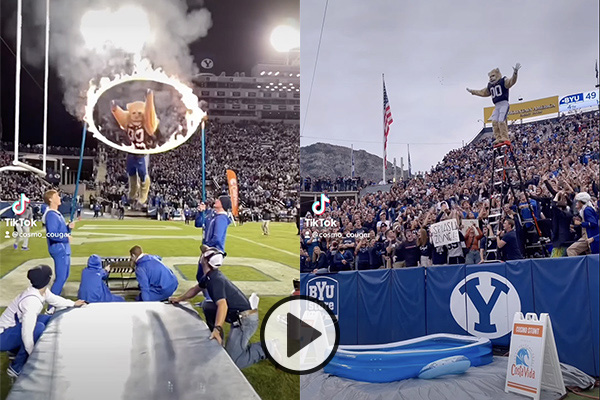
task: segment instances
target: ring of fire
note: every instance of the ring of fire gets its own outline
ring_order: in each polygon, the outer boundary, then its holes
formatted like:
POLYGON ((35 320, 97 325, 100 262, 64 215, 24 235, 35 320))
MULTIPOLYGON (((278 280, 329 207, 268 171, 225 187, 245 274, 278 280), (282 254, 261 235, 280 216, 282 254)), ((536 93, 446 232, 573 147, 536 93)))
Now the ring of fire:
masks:
POLYGON ((101 78, 98 86, 94 85, 90 85, 87 94, 87 103, 85 109, 84 121, 88 124, 88 130, 93 133, 93 137, 113 148, 135 154, 155 154, 171 150, 186 142, 195 133, 206 113, 200 109, 198 97, 193 93, 192 89, 177 79, 167 75, 160 69, 152 69, 148 60, 141 60, 136 66, 132 75, 125 74, 116 76, 112 80, 106 77, 101 78), (182 96, 181 100, 187 109, 185 118, 186 122, 187 134, 176 139, 173 131, 168 141, 161 146, 151 149, 137 149, 132 145, 127 146, 114 143, 103 135, 97 127, 93 117, 94 109, 100 97, 108 90, 120 84, 132 81, 153 81, 171 86, 182 96))

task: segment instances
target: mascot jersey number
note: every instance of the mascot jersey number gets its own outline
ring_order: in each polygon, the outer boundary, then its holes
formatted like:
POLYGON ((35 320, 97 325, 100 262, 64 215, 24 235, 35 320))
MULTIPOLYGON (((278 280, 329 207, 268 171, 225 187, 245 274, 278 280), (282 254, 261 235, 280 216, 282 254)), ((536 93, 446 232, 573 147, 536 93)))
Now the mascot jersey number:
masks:
MULTIPOLYGON (((126 132, 131 143, 135 148, 141 150, 146 149, 148 144, 155 141, 155 135, 159 122, 155 109, 153 92, 148 89, 145 102, 139 101, 128 103, 126 107, 127 111, 123 110, 112 101, 111 110, 120 127, 126 132)), ((147 200, 150 187, 150 179, 148 175, 148 155, 127 154, 127 173, 129 177, 129 198, 133 201, 137 200, 139 204, 144 204, 147 200)))
POLYGON ((489 82, 486 88, 480 90, 476 90, 467 88, 467 91, 474 95, 485 97, 491 96, 495 107, 491 118, 494 137, 495 138, 494 145, 502 143, 510 143, 507 122, 507 117, 509 109, 509 89, 516 83, 518 71, 522 66, 518 63, 513 68, 513 74, 511 78, 503 77, 498 68, 494 69, 488 73, 489 78, 489 82))

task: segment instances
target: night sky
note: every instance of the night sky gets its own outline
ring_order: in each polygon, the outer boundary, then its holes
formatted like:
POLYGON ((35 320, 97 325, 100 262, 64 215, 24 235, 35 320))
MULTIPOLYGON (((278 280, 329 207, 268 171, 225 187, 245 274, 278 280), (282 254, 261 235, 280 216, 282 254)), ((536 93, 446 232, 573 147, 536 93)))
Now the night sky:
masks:
MULTIPOLYGON (((223 71, 230 75, 237 71, 249 74, 252 67, 258 62, 268 60, 276 54, 269 42, 270 31, 277 25, 292 21, 298 24, 299 16, 299 0, 206 0, 204 4, 211 14, 213 24, 206 36, 193 43, 190 47, 197 66, 204 57, 212 58, 215 65, 212 72, 218 75, 223 71)), ((1 77, 0 84, 1 96, 0 100, 2 141, 9 142, 13 140, 14 122, 15 68, 15 38, 6 33, 17 30, 13 16, 16 11, 16 0, 2 0, 0 7, 1 22, 0 31, 3 39, 0 43, 1 77)), ((32 76, 23 70, 21 77, 21 115, 20 122, 22 143, 41 143, 43 122, 43 86, 44 78, 43 69, 24 64, 32 76)), ((60 80, 51 65, 49 79, 49 100, 48 141, 50 145, 73 146, 80 147, 82 123, 66 112, 62 102, 63 95, 60 80)), ((24 36, 27 35, 27 14, 23 15, 24 36)), ((87 145, 95 148, 96 140, 88 140, 87 145)), ((188 4, 199 2, 188 0, 188 4)))

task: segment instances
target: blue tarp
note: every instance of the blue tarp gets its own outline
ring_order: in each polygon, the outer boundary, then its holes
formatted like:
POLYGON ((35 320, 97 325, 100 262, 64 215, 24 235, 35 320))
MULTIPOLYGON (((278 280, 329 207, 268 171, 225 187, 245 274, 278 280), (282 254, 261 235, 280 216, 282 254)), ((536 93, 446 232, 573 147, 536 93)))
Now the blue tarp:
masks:
POLYGON ((330 303, 340 322, 340 344, 376 344, 402 340, 435 333, 469 334, 490 338, 495 345, 507 346, 510 342, 510 329, 515 312, 549 313, 551 319, 560 361, 572 365, 593 376, 600 375, 599 359, 600 345, 599 322, 600 284, 598 255, 513 261, 493 264, 440 266, 368 271, 352 271, 325 275, 301 274, 301 292, 308 295, 321 294, 320 300, 330 303))

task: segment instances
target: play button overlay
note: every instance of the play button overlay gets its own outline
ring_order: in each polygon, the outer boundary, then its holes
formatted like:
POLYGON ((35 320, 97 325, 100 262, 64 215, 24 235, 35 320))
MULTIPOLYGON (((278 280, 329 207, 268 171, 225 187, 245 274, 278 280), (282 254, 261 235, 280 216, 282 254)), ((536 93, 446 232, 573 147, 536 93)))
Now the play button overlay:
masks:
POLYGON ((323 334, 292 314, 288 312, 287 315, 287 329, 288 333, 287 348, 287 358, 291 357, 318 338, 323 334))
POLYGON ((263 320, 261 328, 261 343, 267 357, 279 368, 289 373, 298 374, 306 374, 314 372, 324 367, 334 356, 339 344, 339 328, 337 319, 328 306, 312 297, 300 295, 288 297, 279 301, 269 309, 263 320))

